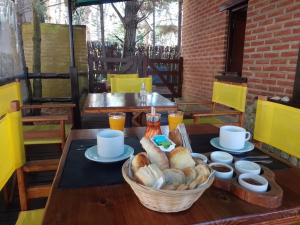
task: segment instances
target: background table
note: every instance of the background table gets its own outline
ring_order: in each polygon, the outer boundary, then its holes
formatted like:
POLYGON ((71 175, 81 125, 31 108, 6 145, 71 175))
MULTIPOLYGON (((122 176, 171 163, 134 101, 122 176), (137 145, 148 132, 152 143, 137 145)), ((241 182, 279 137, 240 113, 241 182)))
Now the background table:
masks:
POLYGON ((84 106, 84 113, 105 113, 118 112, 133 113, 133 116, 131 120, 133 125, 137 126, 141 126, 142 122, 141 114, 146 112, 150 112, 151 106, 155 107, 157 112, 162 112, 177 111, 177 104, 173 102, 159 94, 155 92, 151 93, 148 93, 147 98, 147 103, 142 105, 139 98, 139 94, 135 93, 98 93, 88 94, 84 106))
MULTIPOLYGON (((60 224, 69 225, 93 225, 97 224, 110 225, 134 225, 147 224, 151 225, 162 224, 182 225, 183 224, 216 224, 221 223, 234 224, 265 223, 268 221, 274 224, 288 224, 300 220, 300 169, 292 167, 275 171, 277 183, 282 187, 284 194, 282 206, 276 209, 268 209, 253 205, 243 201, 231 194, 214 187, 209 188, 191 208, 183 212, 166 214, 152 211, 147 209, 140 204, 137 198, 127 183, 107 186, 95 187, 73 188, 59 188, 59 184, 70 145, 73 140, 86 139, 94 139, 98 130, 72 130, 68 138, 62 157, 57 174, 55 178, 51 194, 48 200, 43 225, 56 225, 60 224)), ((186 127, 189 134, 209 134, 213 133, 217 134, 218 129, 209 125, 193 126, 186 127)), ((133 136, 142 137, 144 133, 144 128, 130 128, 125 131, 127 136, 133 136)), ((168 132, 167 128, 163 127, 163 132, 168 132)))
POLYGON ((139 98, 139 94, 133 93, 100 93, 88 94, 87 98, 84 105, 84 113, 94 113, 117 112, 147 112, 151 110, 151 106, 155 107, 157 111, 172 111, 177 109, 176 103, 173 102, 159 94, 155 92, 147 95, 147 104, 141 104, 139 98))

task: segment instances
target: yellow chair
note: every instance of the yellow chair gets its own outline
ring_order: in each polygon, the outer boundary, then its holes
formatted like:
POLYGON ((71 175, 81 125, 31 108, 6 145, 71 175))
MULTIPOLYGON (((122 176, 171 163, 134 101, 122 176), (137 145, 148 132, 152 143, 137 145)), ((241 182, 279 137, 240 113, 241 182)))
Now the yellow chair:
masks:
MULTIPOLYGON (((17 177, 20 201, 21 209, 24 212, 20 212, 16 225, 40 225, 42 221, 44 210, 42 209, 26 211, 28 208, 27 200, 31 198, 40 197, 45 197, 49 194, 44 194, 50 190, 50 185, 47 190, 45 185, 29 187, 25 182, 24 175, 28 172, 51 171, 58 166, 58 159, 54 164, 54 160, 45 160, 46 164, 45 165, 40 161, 35 161, 25 162, 25 155, 23 142, 22 119, 20 109, 20 105, 18 101, 13 101, 11 104, 11 109, 7 109, 7 113, 2 109, 0 116, 0 191, 6 185, 7 181, 11 178, 15 171, 17 172, 17 177), (49 168, 50 162, 53 162, 49 168)), ((4 105, 8 106, 8 103, 2 99, 1 105, 4 105)))
POLYGON ((262 143, 268 144, 289 154, 298 158, 300 158, 300 109, 269 101, 263 97, 259 97, 257 104, 256 117, 255 122, 254 135, 254 139, 262 143))
POLYGON ((43 110, 64 110, 70 113, 67 115, 65 114, 59 115, 27 116, 23 117, 24 129, 24 145, 45 144, 61 144, 62 149, 65 142, 66 137, 70 131, 73 123, 68 123, 68 121, 72 121, 72 109, 74 106, 74 104, 49 104, 27 105, 22 105, 22 97, 21 93, 20 82, 16 81, 2 86, 0 86, 0 100, 1 104, 0 109, 0 113, 6 112, 9 108, 9 103, 12 101, 17 100, 21 103, 21 108, 25 111, 36 109, 43 110))
POLYGON ((139 76, 139 75, 135 73, 133 74, 107 74, 107 81, 108 85, 111 85, 111 78, 138 78, 139 76))
POLYGON ((145 78, 111 78, 111 92, 114 93, 138 93, 140 90, 143 82, 145 85, 146 91, 148 92, 152 92, 152 77, 147 77, 145 78))
POLYGON ((41 225, 44 215, 44 209, 35 209, 37 210, 33 210, 23 211, 19 213, 18 219, 15 225, 41 225))
MULTIPOLYGON (((247 87, 245 83, 228 83, 217 81, 213 82, 213 93, 211 101, 187 102, 177 102, 178 108, 183 111, 184 111, 186 115, 193 117, 193 123, 207 123, 217 125, 222 125, 228 122, 224 122, 220 119, 215 117, 225 116, 229 117, 228 120, 232 120, 231 116, 238 117, 237 122, 233 122, 229 121, 228 124, 234 124, 240 126, 243 124, 247 93, 247 87), (199 111, 192 110, 190 111, 186 109, 192 106, 199 106, 199 111)), ((192 119, 185 119, 183 122, 187 124, 192 123, 192 119)))

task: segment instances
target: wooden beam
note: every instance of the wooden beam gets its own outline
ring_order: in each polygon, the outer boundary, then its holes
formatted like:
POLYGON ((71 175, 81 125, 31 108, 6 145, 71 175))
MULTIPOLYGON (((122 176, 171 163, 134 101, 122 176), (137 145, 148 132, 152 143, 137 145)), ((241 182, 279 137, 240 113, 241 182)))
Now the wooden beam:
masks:
POLYGON ((37 185, 35 186, 34 186, 27 188, 27 195, 28 199, 37 198, 48 197, 51 189, 51 185, 37 185))
POLYGON ((26 162, 26 163, 23 167, 23 171, 28 173, 33 172, 51 171, 56 171, 58 167, 59 161, 59 159, 51 159, 49 160, 38 160, 26 162))
POLYGON ((236 83, 247 83, 247 78, 243 77, 234 76, 226 75, 222 75, 220 76, 215 76, 215 79, 219 81, 229 82, 236 83))
POLYGON ((243 4, 247 4, 248 2, 248 0, 229 0, 227 1, 220 6, 219 9, 220 12, 231 9, 238 6, 243 4))
POLYGON ((32 101, 30 102, 35 103, 42 103, 57 102, 62 102, 67 103, 65 102, 70 102, 73 100, 69 97, 63 97, 51 98, 47 97, 44 97, 40 98, 32 98, 32 101))

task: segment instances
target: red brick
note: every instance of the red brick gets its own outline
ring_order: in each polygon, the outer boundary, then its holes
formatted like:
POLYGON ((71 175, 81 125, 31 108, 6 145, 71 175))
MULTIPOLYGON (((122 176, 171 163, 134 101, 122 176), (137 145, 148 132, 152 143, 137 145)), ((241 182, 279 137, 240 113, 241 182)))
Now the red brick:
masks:
POLYGON ((285 50, 289 49, 289 44, 285 44, 283 45, 276 45, 272 47, 272 50, 285 50))
POLYGON ((287 52, 281 52, 281 57, 297 57, 298 53, 299 52, 293 51, 289 51, 287 52))
POLYGON ((294 20, 292 21, 286 22, 284 25, 284 27, 290 27, 295 26, 299 27, 300 25, 300 20, 294 20))
POLYGON ((284 74, 276 74, 272 73, 268 76, 271 78, 277 78, 281 79, 282 78, 286 78, 286 75, 284 74))

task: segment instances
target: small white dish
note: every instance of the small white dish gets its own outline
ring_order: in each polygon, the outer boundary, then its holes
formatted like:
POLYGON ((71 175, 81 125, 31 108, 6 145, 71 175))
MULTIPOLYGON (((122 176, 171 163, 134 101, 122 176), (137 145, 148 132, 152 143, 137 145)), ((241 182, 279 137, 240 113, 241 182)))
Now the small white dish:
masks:
POLYGON ((254 144, 248 141, 245 142, 245 144, 244 148, 237 150, 230 149, 222 147, 219 143, 219 137, 215 137, 210 140, 210 144, 214 147, 224 151, 228 152, 232 154, 241 154, 252 151, 254 148, 255 147, 254 144))
POLYGON ((198 153, 191 153, 192 158, 200 159, 201 160, 205 163, 209 162, 208 161, 208 159, 205 155, 198 153))
POLYGON ((256 192, 266 192, 268 188, 268 180, 262 176, 254 174, 248 173, 244 173, 239 176, 238 181, 241 186, 251 191, 256 192))
POLYGON ((99 156, 97 152, 97 145, 96 145, 87 149, 84 154, 86 158, 92 161, 103 163, 109 163, 116 162, 124 160, 128 158, 132 155, 134 154, 134 150, 131 146, 127 145, 124 145, 124 150, 123 154, 113 158, 109 157, 110 158, 99 156))
POLYGON ((236 170, 240 173, 248 173, 255 174, 259 175, 261 171, 261 167, 257 163, 245 160, 238 160, 240 161, 236 161, 234 165, 236 170))
POLYGON ((210 168, 212 168, 215 172, 215 176, 220 179, 231 179, 233 176, 233 169, 230 165, 223 163, 214 162, 209 164, 210 168))
POLYGON ((216 162, 224 163, 227 164, 231 164, 233 160, 233 156, 230 154, 226 152, 220 151, 215 151, 211 153, 210 156, 211 161, 216 162))

